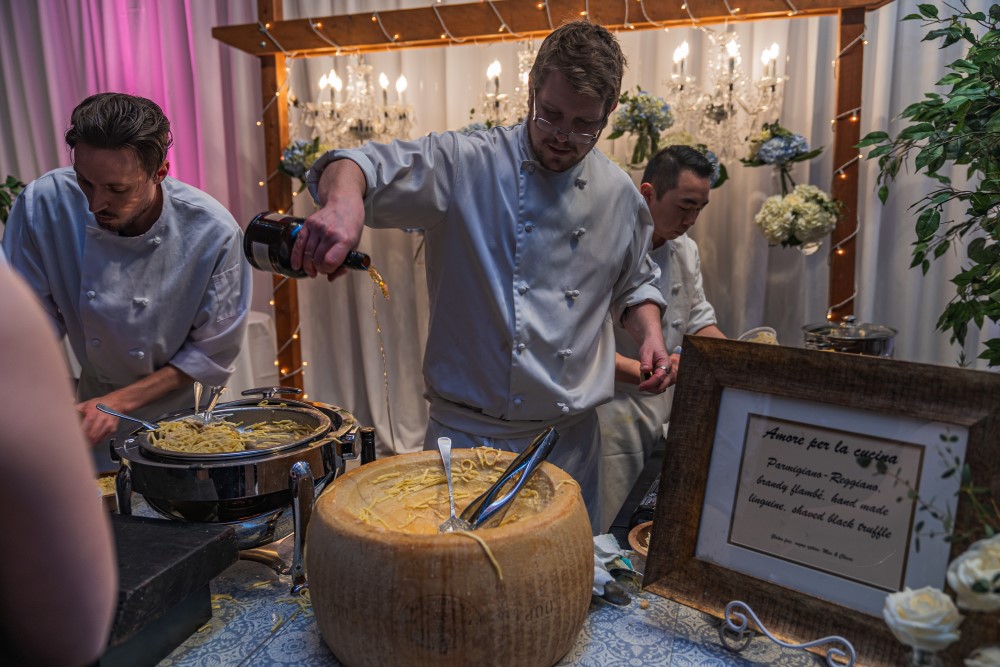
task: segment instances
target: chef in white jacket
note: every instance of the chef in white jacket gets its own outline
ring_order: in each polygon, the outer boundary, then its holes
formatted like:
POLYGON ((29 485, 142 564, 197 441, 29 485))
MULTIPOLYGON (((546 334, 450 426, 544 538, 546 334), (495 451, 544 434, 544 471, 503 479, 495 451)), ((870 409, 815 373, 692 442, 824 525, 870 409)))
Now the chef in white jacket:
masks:
POLYGON ((423 370, 430 407, 424 447, 435 447, 439 436, 450 437, 454 447, 490 446, 520 452, 547 426, 554 426, 561 436, 549 460, 575 477, 597 529, 600 434, 594 408, 613 394, 614 348, 611 321, 621 322, 635 339, 641 363, 650 376, 640 387, 647 392, 662 392, 674 381, 659 325, 664 300, 655 286, 656 270, 645 257, 653 227, 646 207, 627 176, 594 147, 618 100, 625 60, 615 36, 602 27, 583 20, 563 24, 543 41, 529 77, 529 117, 524 123, 477 132, 432 134, 416 140, 328 153, 314 164, 306 180, 322 209, 309 217, 297 238, 291 261, 311 274, 337 275, 346 252, 357 245, 364 226, 424 228, 430 316, 423 370))
POLYGON ((100 443, 116 431, 118 419, 95 409, 98 402, 123 412, 149 418, 193 406, 191 386, 195 379, 209 385, 225 384, 242 343, 251 296, 251 273, 241 251, 241 230, 231 214, 208 194, 168 176, 167 150, 172 142, 169 122, 158 105, 147 99, 116 93, 101 93, 88 98, 75 107, 65 139, 72 152, 73 166, 52 171, 29 183, 13 205, 2 242, 9 261, 34 290, 58 335, 66 334, 82 369, 76 395, 84 432, 92 444, 100 443))
MULTIPOLYGON (((679 347, 685 334, 722 338, 727 338, 716 325, 715 312, 704 293, 697 245, 685 232, 694 225, 701 210, 708 204, 713 166, 703 154, 688 146, 670 146, 660 151, 648 162, 639 189, 648 206, 654 225, 650 258, 660 269, 659 288, 668 305, 662 317, 662 328, 667 350, 673 352, 679 347)), ((598 407, 602 444, 601 469, 602 524, 605 528, 613 522, 658 440, 662 438, 665 423, 669 420, 673 389, 657 395, 639 391, 640 371, 635 341, 619 326, 615 326, 616 362, 615 399, 598 407)), ((683 355, 672 354, 672 361, 679 367, 683 355)))

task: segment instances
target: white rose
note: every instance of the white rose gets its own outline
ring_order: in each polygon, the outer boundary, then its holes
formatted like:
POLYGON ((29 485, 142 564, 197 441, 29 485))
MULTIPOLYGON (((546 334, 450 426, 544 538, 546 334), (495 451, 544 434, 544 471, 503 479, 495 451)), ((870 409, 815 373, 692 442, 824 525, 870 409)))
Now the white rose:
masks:
POLYGON ((959 638, 958 627, 963 619, 951 599, 940 590, 930 587, 925 587, 917 590, 907 588, 903 591, 887 595, 883 609, 883 618, 894 636, 903 644, 928 651, 941 651, 959 638))
POLYGON ((976 542, 964 553, 951 562, 947 571, 947 582, 956 593, 959 607, 974 611, 992 611, 1000 609, 1000 533, 990 538, 976 542))
POLYGON ((966 667, 1000 667, 1000 647, 995 646, 976 649, 964 662, 966 667))

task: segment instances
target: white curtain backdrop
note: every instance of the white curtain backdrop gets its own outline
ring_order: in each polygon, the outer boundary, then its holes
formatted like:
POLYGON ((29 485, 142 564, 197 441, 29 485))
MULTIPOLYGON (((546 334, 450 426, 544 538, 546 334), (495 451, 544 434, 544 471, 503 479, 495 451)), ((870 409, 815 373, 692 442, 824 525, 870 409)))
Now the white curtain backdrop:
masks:
MULTIPOLYGON (((258 60, 211 39, 212 26, 256 22, 254 1, 211 0, 0 0, 0 179, 11 173, 27 181, 70 161, 62 139, 71 108, 85 96, 106 89, 145 95, 161 103, 173 123, 176 142, 170 157, 174 175, 207 191, 225 204, 242 223, 265 208, 263 138, 256 124, 262 111, 258 60)), ((390 284, 391 300, 384 301, 365 274, 335 281, 299 281, 305 383, 310 397, 343 406, 364 423, 375 425, 381 452, 419 449, 426 417, 420 368, 428 312, 419 233, 367 230, 361 245, 390 284)), ((700 246, 706 290, 717 311, 721 329, 732 336, 759 325, 774 326, 783 345, 802 346, 802 326, 826 318, 829 244, 808 258, 794 249, 770 248, 751 221, 763 200, 780 190, 768 168, 749 169, 729 159, 730 181, 714 192, 692 235, 700 246)), ((856 313, 859 319, 897 328, 896 358, 952 366, 960 353, 934 325, 954 291, 948 281, 964 260, 964 251, 953 251, 934 264, 927 276, 909 268, 914 216, 908 207, 931 188, 927 178, 903 173, 884 208, 875 195, 876 164, 861 162, 856 313)), ((833 173, 834 60, 839 50, 835 16, 736 24, 746 68, 759 77, 759 52, 776 41, 783 55, 777 72, 789 75, 780 123, 826 149, 821 156, 795 169, 796 183, 808 182, 829 190, 833 173)), ((407 101, 415 106, 415 135, 465 126, 485 89, 485 68, 496 58, 502 63, 504 91, 512 92, 518 47, 514 39, 496 45, 463 45, 372 54, 367 61, 394 81, 401 73, 408 79, 407 101)), ((940 51, 936 42, 921 43, 925 30, 916 22, 899 20, 916 9, 917 0, 898 0, 867 16, 861 131, 901 127, 890 120, 932 88, 950 62, 962 56, 961 43, 940 51)), ((685 39, 691 45, 690 70, 703 81, 708 74, 708 40, 694 28, 627 32, 619 35, 631 63, 623 85, 666 96, 673 51, 685 39)), ((428 5, 429 0, 330 1, 285 0, 285 19, 428 5)), ((289 61, 291 90, 302 101, 316 98, 319 77, 334 66, 344 78, 346 58, 322 57, 289 61)), ((271 278, 261 275, 255 284, 255 309, 268 310, 271 278)), ((625 143, 600 140, 598 147, 625 161, 625 143)), ((295 212, 306 216, 313 208, 305 193, 296 200, 295 212)), ((978 355, 980 334, 974 331, 965 351, 971 359, 978 355)), ((988 0, 973 0, 969 7, 987 9, 988 0)), ((1000 335, 991 324, 982 339, 1000 335)), ((689 0, 696 17, 698 0, 689 0)))

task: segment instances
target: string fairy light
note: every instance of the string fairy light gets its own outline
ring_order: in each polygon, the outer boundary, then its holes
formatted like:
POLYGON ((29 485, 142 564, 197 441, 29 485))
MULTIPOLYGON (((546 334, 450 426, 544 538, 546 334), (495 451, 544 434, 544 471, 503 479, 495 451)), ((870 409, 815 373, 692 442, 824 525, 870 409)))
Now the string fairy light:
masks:
POLYGON ((693 14, 690 7, 690 0, 688 0, 682 4, 682 9, 684 9, 688 15, 692 23, 692 27, 698 27, 698 20, 693 14))
POLYGON ((546 16, 550 31, 554 31, 554 26, 552 20, 550 8, 547 0, 544 0, 536 6, 540 9, 545 8, 546 16))
MULTIPOLYGON (((279 381, 283 381, 298 375, 304 376, 304 368, 309 365, 304 359, 299 367, 289 372, 287 368, 281 368, 279 357, 294 341, 299 339, 301 324, 298 323, 290 338, 277 347, 274 364, 279 370, 279 381)), ((262 108, 259 119, 255 122, 257 127, 262 126, 264 117, 268 110, 280 97, 288 86, 290 78, 290 67, 285 65, 286 77, 275 93, 262 108)), ((258 28, 283 55, 291 61, 294 60, 294 56, 288 52, 270 31, 271 23, 258 23, 258 28)), ((274 282, 269 306, 274 307, 276 294, 288 281, 287 276, 274 282)), ((317 31, 313 21, 309 21, 310 28, 322 39, 339 50, 339 46, 317 31)), ((264 187, 281 172, 276 169, 263 180, 257 182, 259 186, 264 187)), ((278 209, 278 213, 283 214, 284 210, 278 209)), ((265 46, 266 42, 261 42, 261 47, 265 46)), ((304 399, 308 395, 303 395, 304 399)))
POLYGON ((857 154, 849 160, 836 169, 834 173, 839 176, 843 180, 847 180, 847 175, 845 170, 854 163, 859 161, 864 156, 861 154, 857 154))
POLYGON ((524 39, 526 36, 514 32, 506 22, 494 4, 493 0, 487 0, 487 3, 494 13, 500 22, 501 26, 498 32, 502 32, 505 30, 510 34, 519 39, 524 39))
POLYGON ((378 11, 372 13, 372 21, 377 24, 388 41, 394 43, 398 41, 400 36, 398 33, 391 34, 387 31, 385 26, 378 11))
POLYGON ((322 22, 315 22, 310 19, 308 23, 309 27, 315 35, 328 44, 336 49, 336 56, 340 56, 342 49, 340 45, 317 30, 322 27, 322 22))
POLYGON ((791 0, 784 0, 789 9, 788 16, 794 16, 798 14, 799 10, 792 4, 791 0))
POLYGON ((833 61, 831 61, 832 66, 836 67, 837 64, 851 48, 860 43, 864 46, 868 46, 869 42, 865 37, 865 33, 863 32, 855 38, 841 49, 833 61))
POLYGON ((447 27, 444 20, 435 4, 430 6, 434 12, 443 31, 441 38, 443 39, 447 36, 453 43, 463 43, 467 40, 464 38, 456 38, 447 27))
POLYGON ((835 125, 837 121, 847 118, 852 123, 858 122, 860 112, 863 107, 860 106, 850 109, 839 114, 830 120, 831 125, 835 125))
POLYGON ((736 14, 740 11, 740 7, 732 8, 727 0, 723 0, 724 5, 731 17, 736 17, 736 14))
POLYGON ((654 26, 663 28, 665 32, 669 31, 669 28, 666 22, 658 23, 650 18, 647 12, 644 4, 644 0, 639 0, 640 8, 645 19, 648 22, 654 26))

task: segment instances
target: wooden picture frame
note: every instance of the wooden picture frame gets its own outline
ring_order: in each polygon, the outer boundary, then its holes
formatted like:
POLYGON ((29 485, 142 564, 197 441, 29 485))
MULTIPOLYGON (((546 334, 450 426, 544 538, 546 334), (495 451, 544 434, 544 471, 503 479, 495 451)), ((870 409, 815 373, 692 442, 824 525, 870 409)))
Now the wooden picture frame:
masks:
MULTIPOLYGON (((714 475, 713 487, 718 491, 719 461, 713 470, 713 453, 723 397, 745 394, 775 398, 775 402, 796 401, 844 413, 852 411, 889 418, 928 420, 954 425, 966 433, 964 460, 970 465, 977 484, 995 487, 1000 476, 1000 453, 992 440, 1000 430, 1000 375, 951 367, 926 365, 871 357, 697 337, 685 337, 644 580, 644 589, 722 619, 728 602, 739 600, 751 605, 767 629, 786 642, 802 643, 837 634, 849 640, 858 652, 857 664, 883 666, 905 664, 909 649, 896 640, 880 617, 862 612, 787 585, 782 560, 774 558, 774 571, 766 579, 712 563, 697 554, 710 475, 714 475)), ((961 639, 944 653, 945 664, 957 664, 976 647, 998 642, 1000 623, 983 621, 982 614, 965 613, 961 639)), ((948 500, 955 511, 956 535, 974 527, 974 510, 954 496, 948 500)), ((949 561, 964 551, 969 540, 943 546, 949 561)), ((809 649, 824 654, 829 645, 809 649)))

